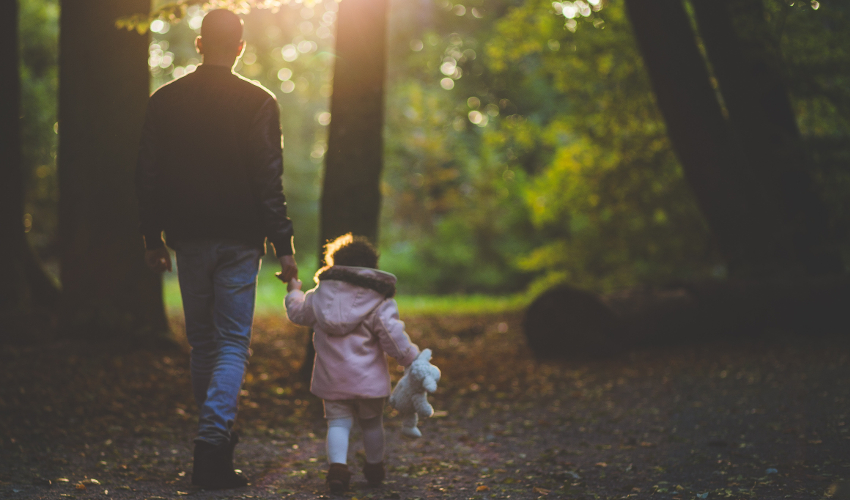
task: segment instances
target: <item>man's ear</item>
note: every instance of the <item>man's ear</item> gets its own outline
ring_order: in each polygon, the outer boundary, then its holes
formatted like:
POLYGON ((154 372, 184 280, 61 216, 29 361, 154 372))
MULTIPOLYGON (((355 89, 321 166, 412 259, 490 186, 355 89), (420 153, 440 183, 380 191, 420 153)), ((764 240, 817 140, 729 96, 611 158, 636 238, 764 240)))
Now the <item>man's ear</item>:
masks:
POLYGON ((238 48, 238 52, 236 57, 237 59, 241 58, 244 53, 246 46, 246 44, 244 40, 240 40, 238 48))
POLYGON ((199 36, 195 38, 195 46, 196 50, 199 54, 203 54, 203 45, 202 38, 203 37, 199 36))

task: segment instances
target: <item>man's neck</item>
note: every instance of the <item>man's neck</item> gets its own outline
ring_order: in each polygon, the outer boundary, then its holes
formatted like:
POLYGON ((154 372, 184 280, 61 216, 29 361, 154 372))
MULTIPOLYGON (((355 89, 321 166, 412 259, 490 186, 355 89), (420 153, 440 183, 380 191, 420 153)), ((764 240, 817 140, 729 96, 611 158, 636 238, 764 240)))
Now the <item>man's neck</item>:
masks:
POLYGON ((202 62, 203 64, 209 66, 215 66, 224 67, 232 70, 235 65, 236 60, 232 59, 219 58, 211 57, 204 55, 202 62))

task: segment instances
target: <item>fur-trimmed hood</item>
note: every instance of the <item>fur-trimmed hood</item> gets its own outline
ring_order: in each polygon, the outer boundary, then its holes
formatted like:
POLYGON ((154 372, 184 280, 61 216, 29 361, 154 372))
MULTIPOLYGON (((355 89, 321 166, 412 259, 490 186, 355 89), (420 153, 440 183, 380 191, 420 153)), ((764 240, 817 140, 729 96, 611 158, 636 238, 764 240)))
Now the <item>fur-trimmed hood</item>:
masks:
POLYGON ((392 274, 374 269, 368 268, 345 266, 334 266, 318 271, 314 279, 318 285, 322 280, 331 281, 340 281, 364 288, 373 290, 383 295, 387 298, 392 298, 395 294, 395 289, 396 277, 392 274))
POLYGON ((314 291, 313 308, 317 323, 328 335, 345 335, 353 330, 376 308, 387 299, 393 297, 395 293, 396 276, 376 269, 347 266, 333 266, 317 273, 316 278, 318 285, 314 291))

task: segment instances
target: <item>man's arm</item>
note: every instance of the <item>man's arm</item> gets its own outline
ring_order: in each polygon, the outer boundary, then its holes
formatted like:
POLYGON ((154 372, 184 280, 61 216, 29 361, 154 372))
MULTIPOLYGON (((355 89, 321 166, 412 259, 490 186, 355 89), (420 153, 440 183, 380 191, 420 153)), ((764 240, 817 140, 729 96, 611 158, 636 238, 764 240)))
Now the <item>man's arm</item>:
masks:
POLYGON ((258 195, 261 209, 262 224, 267 237, 274 247, 275 253, 281 263, 283 278, 287 281, 297 276, 297 266, 293 257, 294 251, 292 241, 294 232, 291 220, 287 217, 287 207, 282 185, 283 165, 279 111, 276 101, 270 95, 256 115, 249 133, 251 144, 249 150, 252 155, 253 179, 254 191, 258 195))
POLYGON ((155 122, 155 110, 151 99, 148 105, 142 133, 137 161, 136 178, 136 191, 139 207, 140 229, 143 236, 146 249, 145 262, 155 272, 171 271, 171 260, 162 238, 163 224, 162 201, 162 195, 158 180, 158 168, 157 161, 158 145, 155 122))

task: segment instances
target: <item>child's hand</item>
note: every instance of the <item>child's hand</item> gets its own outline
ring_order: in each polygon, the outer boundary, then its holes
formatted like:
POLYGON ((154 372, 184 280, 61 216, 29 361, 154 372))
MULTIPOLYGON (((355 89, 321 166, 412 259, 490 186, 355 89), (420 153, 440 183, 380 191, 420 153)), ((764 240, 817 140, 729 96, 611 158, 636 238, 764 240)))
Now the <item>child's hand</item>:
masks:
POLYGON ((289 292, 293 290, 293 289, 297 290, 301 290, 302 288, 302 282, 296 278, 293 278, 288 282, 287 287, 287 292, 289 292))

